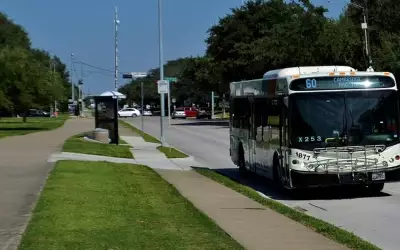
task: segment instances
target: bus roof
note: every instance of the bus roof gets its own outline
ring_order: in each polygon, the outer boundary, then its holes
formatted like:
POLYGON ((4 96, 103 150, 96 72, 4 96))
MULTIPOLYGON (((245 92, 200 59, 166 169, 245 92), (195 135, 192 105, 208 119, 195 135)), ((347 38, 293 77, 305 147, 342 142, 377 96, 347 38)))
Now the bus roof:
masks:
POLYGON ((263 75, 263 79, 278 78, 285 77, 295 75, 300 75, 316 73, 342 72, 354 72, 358 70, 348 66, 301 66, 299 67, 295 67, 272 70, 267 72, 263 75))

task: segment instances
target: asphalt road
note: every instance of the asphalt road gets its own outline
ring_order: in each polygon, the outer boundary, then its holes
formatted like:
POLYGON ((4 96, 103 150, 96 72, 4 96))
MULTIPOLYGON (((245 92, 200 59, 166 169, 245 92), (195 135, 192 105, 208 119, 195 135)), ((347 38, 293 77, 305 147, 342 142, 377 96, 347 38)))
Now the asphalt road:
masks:
MULTIPOLYGON (((366 197, 356 192, 335 189, 329 190, 316 190, 295 199, 283 195, 275 190, 265 179, 254 177, 245 183, 267 196, 295 208, 299 209, 349 231, 353 232, 357 235, 386 250, 399 249, 400 239, 398 232, 400 231, 400 183, 386 184, 382 194, 377 197, 366 197)), ((164 124, 164 136, 168 144, 181 150, 194 157, 198 162, 204 166, 221 171, 235 178, 239 178, 237 168, 230 160, 229 151, 229 129, 227 121, 189 120, 171 120, 170 126, 166 118, 164 124)), ((160 137, 160 117, 145 117, 144 131, 157 137, 160 137)), ((141 123, 141 118, 126 119, 140 129, 141 123)))

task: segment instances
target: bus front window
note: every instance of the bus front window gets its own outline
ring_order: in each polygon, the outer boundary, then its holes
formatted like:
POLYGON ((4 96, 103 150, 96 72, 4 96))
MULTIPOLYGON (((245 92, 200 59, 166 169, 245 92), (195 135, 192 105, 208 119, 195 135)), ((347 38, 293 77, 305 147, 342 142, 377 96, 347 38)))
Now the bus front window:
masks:
POLYGON ((291 124, 291 133, 290 138, 292 147, 307 150, 312 150, 315 148, 319 148, 343 146, 358 146, 383 144, 387 146, 399 142, 398 120, 396 91, 392 90, 377 91, 363 91, 298 93, 291 96, 290 108, 291 124))

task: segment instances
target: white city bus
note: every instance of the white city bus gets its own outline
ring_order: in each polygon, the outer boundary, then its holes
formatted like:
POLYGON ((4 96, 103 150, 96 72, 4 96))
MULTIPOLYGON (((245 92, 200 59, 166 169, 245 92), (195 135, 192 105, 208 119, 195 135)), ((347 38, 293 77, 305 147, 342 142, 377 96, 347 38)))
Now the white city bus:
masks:
POLYGON ((230 113, 230 153, 232 161, 239 166, 240 173, 245 176, 251 171, 273 180, 279 185, 289 189, 340 185, 349 184, 361 185, 374 192, 382 191, 385 182, 400 181, 399 108, 397 86, 393 74, 386 72, 361 72, 347 66, 318 66, 313 67, 295 67, 269 71, 260 79, 230 83, 230 113))

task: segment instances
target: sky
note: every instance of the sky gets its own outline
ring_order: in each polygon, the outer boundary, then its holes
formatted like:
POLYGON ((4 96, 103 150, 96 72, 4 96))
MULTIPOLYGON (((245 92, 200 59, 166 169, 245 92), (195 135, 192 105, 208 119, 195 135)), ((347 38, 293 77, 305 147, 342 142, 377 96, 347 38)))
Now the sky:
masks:
MULTIPOLYGON (((97 94, 114 89, 114 7, 118 6, 119 26, 118 38, 119 56, 119 72, 146 72, 150 69, 158 67, 159 63, 158 36, 158 0, 71 0, 65 1, 43 0, 1 0, 0 11, 5 13, 15 22, 23 26, 30 36, 33 47, 47 50, 52 54, 58 55, 70 70, 71 60, 71 53, 73 53, 75 62, 80 61, 109 71, 101 71, 76 62, 72 81, 77 82, 83 72, 83 89, 86 94, 97 94)), ((173 60, 180 57, 195 56, 200 56, 204 54, 206 47, 207 30, 221 18, 230 13, 231 8, 239 7, 243 0, 162 0, 163 41, 164 61, 173 60)), ((312 0, 312 4, 323 5, 330 10, 328 16, 334 17, 340 15, 347 0, 312 0)), ((126 83, 127 79, 119 79, 119 85, 126 83)))

